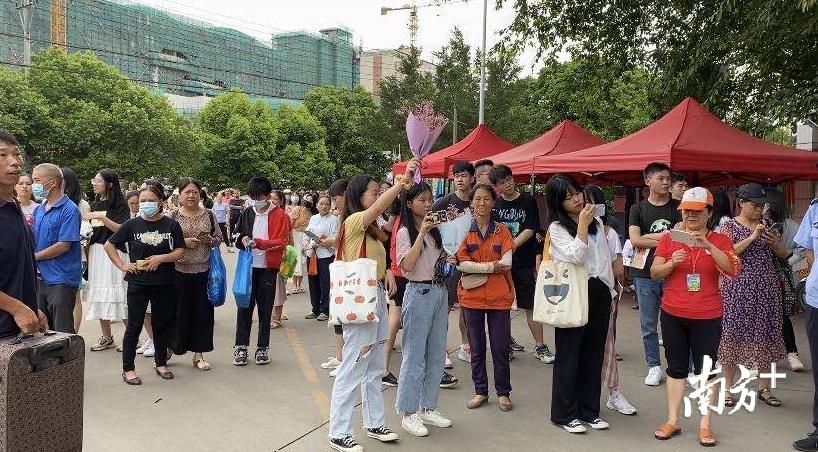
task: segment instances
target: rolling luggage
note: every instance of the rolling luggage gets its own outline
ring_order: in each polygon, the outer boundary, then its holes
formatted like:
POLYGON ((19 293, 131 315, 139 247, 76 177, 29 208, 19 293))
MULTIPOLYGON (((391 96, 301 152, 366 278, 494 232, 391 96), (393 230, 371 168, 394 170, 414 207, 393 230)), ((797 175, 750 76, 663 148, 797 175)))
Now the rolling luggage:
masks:
POLYGON ((84 359, 84 339, 78 335, 54 332, 38 333, 32 337, 0 339, 0 452, 80 452, 82 448, 83 421, 84 359))

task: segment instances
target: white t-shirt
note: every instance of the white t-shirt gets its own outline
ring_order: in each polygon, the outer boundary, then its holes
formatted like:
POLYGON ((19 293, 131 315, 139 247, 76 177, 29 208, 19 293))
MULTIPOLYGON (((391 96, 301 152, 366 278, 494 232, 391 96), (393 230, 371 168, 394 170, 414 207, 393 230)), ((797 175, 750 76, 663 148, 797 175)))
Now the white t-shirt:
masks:
MULTIPOLYGON (((262 214, 252 206, 255 211, 256 215, 253 227, 253 238, 256 239, 268 240, 268 220, 269 214, 272 210, 274 206, 270 205, 262 214)), ((264 250, 260 250, 253 248, 251 252, 253 256, 253 268, 266 268, 266 254, 264 250)))
POLYGON ((622 254, 622 247, 620 239, 617 232, 613 228, 607 227, 607 238, 611 256, 612 261, 616 260, 618 254, 622 254))
POLYGON ((597 220, 597 234, 589 234, 587 244, 573 236, 558 222, 554 222, 548 227, 551 238, 551 257, 555 260, 583 266, 587 269, 589 278, 597 277, 608 286, 612 296, 616 294, 614 277, 609 242, 603 228, 601 221, 597 220))

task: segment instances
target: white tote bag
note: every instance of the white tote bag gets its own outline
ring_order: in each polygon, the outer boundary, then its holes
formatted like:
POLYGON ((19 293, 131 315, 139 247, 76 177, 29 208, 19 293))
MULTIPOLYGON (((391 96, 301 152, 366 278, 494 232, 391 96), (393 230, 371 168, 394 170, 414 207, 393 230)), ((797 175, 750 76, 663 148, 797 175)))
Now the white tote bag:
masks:
POLYGON ((537 279, 533 313, 533 319, 538 322, 560 328, 572 328, 584 326, 588 321, 588 274, 585 267, 569 263, 556 261, 550 258, 550 232, 546 237, 543 254, 543 260, 540 266, 537 279))
POLYGON ((330 273, 330 312, 329 325, 336 325, 375 322, 380 321, 375 313, 379 289, 377 275, 377 261, 366 258, 366 236, 363 242, 359 258, 350 262, 345 262, 342 257, 344 233, 343 225, 339 235, 336 259, 329 267, 330 273))

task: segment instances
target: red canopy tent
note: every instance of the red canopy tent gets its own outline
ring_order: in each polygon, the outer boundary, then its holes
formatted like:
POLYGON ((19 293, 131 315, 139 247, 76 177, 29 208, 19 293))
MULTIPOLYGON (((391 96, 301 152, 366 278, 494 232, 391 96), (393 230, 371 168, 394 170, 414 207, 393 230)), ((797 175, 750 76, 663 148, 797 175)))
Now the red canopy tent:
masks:
MULTIPOLYGON (((445 178, 449 176, 450 168, 453 164, 459 161, 473 161, 490 157, 514 147, 514 144, 497 137, 486 125, 481 124, 468 135, 458 142, 446 148, 428 155, 422 162, 421 173, 423 177, 434 178, 445 178)), ((393 165, 393 174, 404 174, 407 162, 400 162, 393 165)))
POLYGON ((639 131, 615 141, 572 153, 567 156, 548 156, 535 158, 533 171, 537 174, 570 173, 584 180, 594 180, 636 185, 644 183, 641 172, 646 165, 652 162, 665 162, 674 170, 688 175, 695 184, 708 185, 753 181, 762 183, 818 179, 818 154, 778 145, 753 137, 724 123, 694 99, 687 98, 662 117, 639 131))
POLYGON ((570 120, 563 121, 538 137, 528 142, 497 155, 492 158, 495 165, 503 164, 509 166, 516 178, 528 180, 528 176, 533 174, 535 158, 548 155, 560 155, 592 147, 605 143, 606 141, 594 135, 570 120))

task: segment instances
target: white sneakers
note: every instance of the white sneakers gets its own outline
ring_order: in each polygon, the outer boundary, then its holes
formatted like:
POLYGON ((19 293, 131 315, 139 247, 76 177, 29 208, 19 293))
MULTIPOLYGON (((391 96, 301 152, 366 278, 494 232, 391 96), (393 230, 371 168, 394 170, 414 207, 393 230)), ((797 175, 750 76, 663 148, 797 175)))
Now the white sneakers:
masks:
POLYGON ((607 408, 613 410, 617 411, 624 415, 635 415, 637 411, 627 400, 619 391, 611 391, 606 405, 607 408))
POLYGON ((428 410, 420 412, 420 418, 423 423, 429 425, 436 427, 443 428, 447 428, 452 426, 452 421, 442 416, 440 412, 436 410, 428 410))
POLYGON ((577 434, 582 434, 587 432, 587 429, 583 423, 578 419, 574 419, 567 424, 562 425, 563 428, 570 433, 577 434))
POLYGON ((323 369, 334 369, 340 366, 341 362, 334 356, 330 356, 332 357, 329 357, 327 362, 322 363, 320 366, 323 369))
POLYGON ((650 368, 647 376, 644 381, 646 385, 651 386, 656 386, 660 385, 661 381, 665 379, 666 377, 660 366, 655 366, 650 368))
POLYGON ((793 352, 787 354, 787 360, 790 367, 793 372, 799 372, 803 370, 804 366, 802 362, 799 357, 798 353, 793 352))
POLYGON ((445 357, 445 360, 444 369, 453 369, 453 364, 451 360, 447 354, 445 357))
POLYGON ((149 339, 146 339, 142 347, 142 352, 143 356, 148 357, 153 357, 155 354, 155 348, 154 343, 152 339, 148 338, 149 339))
POLYGON ((340 366, 332 370, 329 374, 330 377, 336 377, 339 372, 340 368, 340 366))
POLYGON ((470 348, 469 344, 462 344, 459 348, 457 358, 461 360, 462 361, 469 362, 471 361, 470 352, 470 348))
POLYGON ((604 430, 609 428, 610 427, 608 423, 601 418, 597 418, 593 420, 585 423, 588 425, 588 426, 595 430, 604 430))
POLYGON ((414 413, 409 416, 403 416, 401 421, 401 425, 404 430, 411 434, 415 436, 421 437, 428 436, 429 433, 427 428, 425 427, 421 418, 418 413, 414 413))

